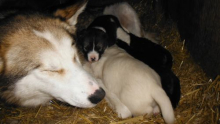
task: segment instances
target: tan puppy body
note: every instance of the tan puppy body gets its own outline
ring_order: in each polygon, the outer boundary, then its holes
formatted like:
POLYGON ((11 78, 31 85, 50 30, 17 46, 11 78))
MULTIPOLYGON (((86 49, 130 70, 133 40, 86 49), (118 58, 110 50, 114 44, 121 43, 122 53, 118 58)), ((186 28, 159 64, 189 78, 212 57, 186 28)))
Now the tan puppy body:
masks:
POLYGON ((161 110, 165 120, 168 123, 174 123, 174 114, 172 106, 170 101, 163 89, 161 88, 160 78, 157 73, 148 66, 140 61, 136 60, 124 51, 116 46, 111 47, 107 48, 101 59, 97 62, 91 63, 91 68, 95 76, 100 79, 99 84, 105 89, 107 101, 109 102, 111 107, 117 112, 119 117, 124 118, 133 116, 137 116, 147 114, 157 113, 161 110))

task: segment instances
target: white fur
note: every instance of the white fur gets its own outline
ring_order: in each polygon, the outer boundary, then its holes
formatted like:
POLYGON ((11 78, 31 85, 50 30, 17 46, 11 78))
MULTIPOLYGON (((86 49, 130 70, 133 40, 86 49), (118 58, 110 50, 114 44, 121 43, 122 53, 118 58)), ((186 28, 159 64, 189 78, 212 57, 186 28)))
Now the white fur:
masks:
POLYGON ((105 8, 103 14, 106 15, 112 15, 116 16, 119 20, 123 28, 127 31, 129 31, 129 33, 131 33, 139 37, 141 37, 141 24, 139 19, 138 16, 135 11, 128 3, 124 2, 116 4, 115 4, 105 8))
POLYGON ((129 45, 130 45, 130 35, 126 33, 123 29, 119 27, 120 28, 117 28, 116 34, 118 39, 119 39, 125 42, 129 45))
POLYGON ((6 85, 9 81, 10 86, 0 94, 2 98, 6 100, 6 102, 23 106, 37 106, 45 103, 54 98, 74 106, 79 107, 86 108, 95 106, 98 101, 104 97, 104 91, 102 91, 94 78, 82 68, 81 62, 79 60, 78 51, 74 40, 71 35, 74 35, 75 27, 79 14, 83 11, 86 5, 84 1, 63 9, 58 9, 54 14, 55 17, 63 17, 68 23, 52 17, 52 18, 36 14, 30 14, 30 19, 23 15, 13 17, 13 22, 7 23, 9 27, 17 26, 21 28, 18 30, 14 28, 6 31, 0 46, 5 48, 1 51, 5 50, 4 54, 4 58, 0 57, 0 68, 1 76, 10 77, 10 79, 5 81, 6 85), (72 10, 71 13, 65 13, 66 10, 72 10), (101 91, 103 94, 97 94, 97 90, 101 91), (3 44, 10 44, 10 48, 8 46, 3 44), (19 22, 15 21, 20 17, 19 22), (35 23, 37 27, 34 27, 35 23))
POLYGON ((92 58, 93 59, 95 60, 93 61, 98 61, 99 59, 99 53, 94 50, 88 53, 88 60, 89 62, 93 62, 92 58))
POLYGON ((95 45, 93 41, 93 50, 88 53, 88 60, 89 62, 98 61, 99 59, 99 54, 96 50, 95 52, 95 45), (92 60, 93 59, 95 60, 92 60))
POLYGON ((160 79, 157 73, 148 66, 140 61, 135 59, 129 55, 123 50, 115 46, 107 48, 101 59, 97 62, 91 64, 91 68, 93 72, 96 77, 102 80, 102 83, 99 79, 99 85, 105 89, 106 93, 106 98, 110 105, 110 106, 114 108, 118 114, 119 117, 124 118, 131 117, 132 115, 136 116, 143 115, 147 113, 150 114, 159 112, 158 105, 159 105, 166 123, 172 124, 174 121, 174 114, 173 109, 171 103, 169 99, 164 91, 161 86, 160 79))
MULTIPOLYGON (((127 33, 131 33, 139 37, 143 37, 153 42, 158 44, 160 39, 159 39, 155 33, 148 32, 144 32, 144 31, 141 26, 142 26, 141 24, 138 16, 134 9, 127 3, 125 2, 121 2, 123 3, 118 3, 105 8, 104 12, 102 13, 105 15, 113 15, 117 17, 120 23, 123 28, 127 33)), ((126 38, 126 39, 122 41, 129 42, 126 37, 124 37, 126 38)), ((123 39, 123 37, 119 37, 122 39, 123 39)), ((122 29, 121 32, 124 32, 122 29)))
MULTIPOLYGON (((116 34, 118 39, 119 39, 125 42, 126 42, 129 46, 131 41, 130 40, 130 35, 121 28, 119 28, 121 27, 117 28, 116 34)), ((146 32, 148 33, 144 33, 144 38, 145 38, 157 44, 159 44, 159 37, 158 39, 155 33, 146 32)))
POLYGON ((15 89, 15 93, 18 98, 26 97, 26 100, 23 99, 21 104, 24 106, 36 106, 46 102, 53 98, 69 103, 71 105, 84 108, 91 107, 95 106, 95 104, 91 103, 88 98, 89 96, 99 89, 99 87, 95 79, 83 69, 79 60, 75 46, 71 45, 72 41, 69 35, 64 36, 60 38, 56 37, 56 35, 49 31, 42 31, 44 32, 37 31, 33 31, 36 35, 47 40, 51 43, 52 47, 53 48, 41 51, 38 57, 42 64, 42 65, 34 70, 28 73, 29 74, 16 83, 15 89))
POLYGON ((92 28, 98 29, 106 33, 106 30, 102 27, 94 27, 92 28))

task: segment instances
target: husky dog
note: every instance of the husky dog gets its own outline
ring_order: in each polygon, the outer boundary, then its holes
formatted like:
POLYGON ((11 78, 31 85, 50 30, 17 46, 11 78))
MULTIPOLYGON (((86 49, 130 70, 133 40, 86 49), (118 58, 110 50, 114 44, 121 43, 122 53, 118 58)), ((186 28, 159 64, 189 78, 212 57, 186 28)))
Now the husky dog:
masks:
POLYGON ((174 112, 169 98, 164 91, 161 86, 160 78, 158 74, 152 69, 147 65, 131 56, 122 49, 114 45, 107 48, 102 56, 99 61, 90 63, 91 71, 99 80, 100 86, 102 86, 106 92, 106 98, 111 107, 116 111, 119 117, 124 118, 133 116, 137 116, 147 114, 151 115, 151 114, 155 113, 155 114, 161 111, 163 116, 166 123, 170 124, 174 123, 174 112))
POLYGON ((76 3, 70 6, 58 9, 52 14, 44 14, 36 12, 26 13, 20 13, 14 14, 0 21, 0 85, 3 87, 0 96, 9 103, 24 106, 36 106, 47 103, 50 100, 54 98, 74 106, 84 108, 93 107, 104 98, 105 94, 104 90, 98 85, 96 80, 87 72, 82 67, 75 41, 76 30, 75 26, 77 22, 78 15, 83 11, 86 6, 87 1, 83 0, 76 3))

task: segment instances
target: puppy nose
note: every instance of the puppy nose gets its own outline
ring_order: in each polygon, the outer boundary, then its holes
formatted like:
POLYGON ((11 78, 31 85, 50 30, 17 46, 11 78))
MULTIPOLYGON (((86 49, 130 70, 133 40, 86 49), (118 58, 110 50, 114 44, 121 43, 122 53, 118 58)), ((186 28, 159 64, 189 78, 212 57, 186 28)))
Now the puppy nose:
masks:
POLYGON ((91 103, 96 104, 100 102, 105 96, 105 91, 101 88, 97 90, 94 92, 95 93, 89 96, 89 101, 90 99, 91 103))
POLYGON ((91 59, 92 62, 96 61, 96 59, 97 58, 93 57, 91 59))

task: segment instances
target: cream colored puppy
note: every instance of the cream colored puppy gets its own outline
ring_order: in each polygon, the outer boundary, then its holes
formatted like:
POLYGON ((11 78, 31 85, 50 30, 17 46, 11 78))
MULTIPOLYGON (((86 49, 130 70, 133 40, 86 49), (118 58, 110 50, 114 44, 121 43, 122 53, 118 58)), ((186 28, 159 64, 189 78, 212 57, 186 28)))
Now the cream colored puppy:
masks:
POLYGON ((161 110, 162 114, 164 118, 165 122, 170 124, 174 123, 175 118, 174 117, 174 112, 170 101, 163 89, 161 87, 161 83, 158 74, 147 65, 138 60, 135 59, 123 50, 116 46, 108 47, 99 61, 95 62, 90 65, 92 73, 99 79, 99 85, 102 86, 106 93, 106 98, 111 107, 117 112, 119 117, 124 118, 133 116, 137 116, 147 114, 157 113, 161 110))

